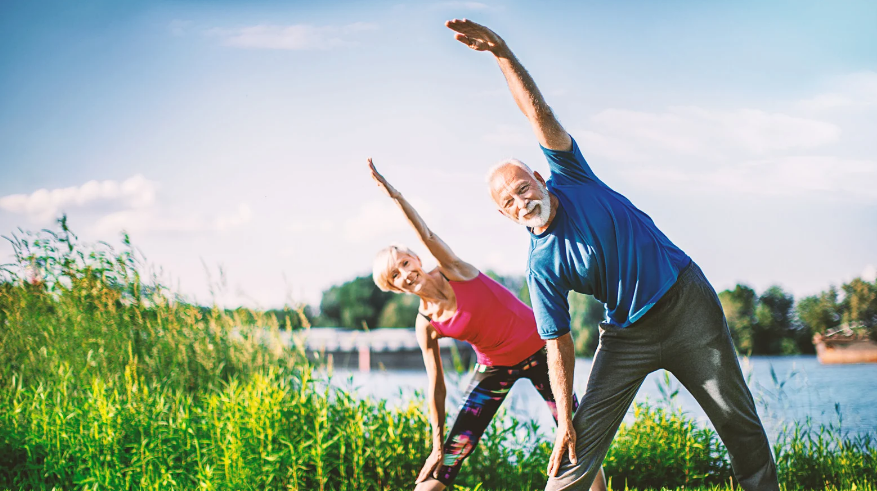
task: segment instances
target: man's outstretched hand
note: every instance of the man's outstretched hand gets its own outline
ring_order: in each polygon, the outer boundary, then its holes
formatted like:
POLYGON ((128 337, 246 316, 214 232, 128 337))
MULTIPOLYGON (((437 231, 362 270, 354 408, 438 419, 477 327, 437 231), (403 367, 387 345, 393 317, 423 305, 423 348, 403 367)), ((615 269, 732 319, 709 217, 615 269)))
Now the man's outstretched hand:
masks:
POLYGON ((468 47, 477 51, 488 51, 497 54, 506 48, 505 42, 498 35, 488 28, 484 26, 467 19, 454 19, 444 23, 447 27, 457 32, 455 39, 467 45, 468 47))

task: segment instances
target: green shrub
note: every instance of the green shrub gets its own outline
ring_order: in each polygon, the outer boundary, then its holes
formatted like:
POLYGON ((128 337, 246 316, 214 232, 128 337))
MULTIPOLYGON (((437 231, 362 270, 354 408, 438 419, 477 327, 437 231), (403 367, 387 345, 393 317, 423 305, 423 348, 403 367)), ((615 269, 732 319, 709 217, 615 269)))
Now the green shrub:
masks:
MULTIPOLYGON (((277 339, 277 317, 252 312, 205 309, 185 303, 155 281, 144 282, 135 250, 126 242, 123 251, 80 245, 62 220, 60 232, 45 231, 13 238, 18 264, 0 278, 0 489, 44 489, 365 490, 409 489, 430 449, 429 426, 421 397, 397 408, 330 387, 323 372, 315 370, 299 349, 281 346, 277 339)), ((633 423, 623 425, 604 463, 613 488, 726 488, 730 472, 724 450, 712 429, 701 427, 675 408, 642 404, 635 407, 633 423)), ((784 489, 857 489, 872 491, 877 480, 877 446, 871 437, 845 437, 840 428, 797 425, 782 433, 774 449, 784 489)), ((495 419, 459 475, 457 490, 541 490, 546 479, 545 468, 552 444, 534 423, 503 416, 495 419)))

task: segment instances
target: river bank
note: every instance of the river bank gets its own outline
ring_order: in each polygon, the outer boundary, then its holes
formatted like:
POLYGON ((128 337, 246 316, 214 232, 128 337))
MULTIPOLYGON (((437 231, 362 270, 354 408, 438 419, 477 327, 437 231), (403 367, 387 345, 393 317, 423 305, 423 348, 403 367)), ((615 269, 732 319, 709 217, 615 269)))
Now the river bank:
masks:
MULTIPOLYGON (((815 424, 839 426, 845 434, 877 436, 877 364, 823 365, 813 356, 793 356, 741 357, 740 363, 771 441, 775 441, 780 429, 793 423, 811 421, 815 424)), ((333 374, 333 385, 355 393, 402 403, 426 387, 425 371, 421 370, 372 370, 369 374, 354 370, 334 369, 333 374)), ((688 391, 671 376, 669 386, 665 380, 665 372, 659 371, 649 375, 634 400, 669 405, 668 396, 678 390, 672 404, 678 407, 700 424, 708 425, 708 420, 700 407, 688 391)), ((543 428, 549 428, 554 424, 541 399, 533 388, 525 381, 513 387, 504 406, 509 413, 520 419, 537 421, 543 428)), ((451 412, 459 405, 469 380, 468 373, 458 373, 448 367, 448 407, 451 412)), ((578 394, 584 393, 592 359, 588 358, 577 358, 574 387, 578 394)))

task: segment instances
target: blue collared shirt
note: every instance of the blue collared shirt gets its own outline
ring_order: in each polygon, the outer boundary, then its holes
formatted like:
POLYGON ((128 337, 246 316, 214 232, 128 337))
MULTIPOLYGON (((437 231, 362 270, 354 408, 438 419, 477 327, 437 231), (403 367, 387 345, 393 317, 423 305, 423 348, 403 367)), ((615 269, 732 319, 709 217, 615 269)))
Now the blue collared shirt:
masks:
POLYGON ((650 217, 634 206, 628 199, 611 189, 596 177, 573 139, 571 151, 556 151, 542 148, 550 166, 551 176, 547 182, 548 190, 558 198, 559 206, 549 228, 541 234, 531 234, 528 268, 528 282, 532 304, 541 338, 553 339, 570 332, 568 293, 572 291, 592 295, 606 306, 606 322, 622 327, 627 327, 645 314, 675 282, 680 271, 690 262, 690 258, 659 230, 650 217))

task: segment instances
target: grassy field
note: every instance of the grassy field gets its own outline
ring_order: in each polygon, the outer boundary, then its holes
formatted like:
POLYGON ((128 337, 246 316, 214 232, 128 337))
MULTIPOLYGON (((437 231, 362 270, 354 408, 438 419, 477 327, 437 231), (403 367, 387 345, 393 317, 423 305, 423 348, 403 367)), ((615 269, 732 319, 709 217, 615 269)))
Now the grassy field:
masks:
MULTIPOLYGON (((0 287, 0 489, 43 489, 390 490, 409 489, 429 449, 429 428, 420 399, 400 408, 331 388, 300 351, 263 339, 261 332, 247 327, 241 316, 185 304, 152 279, 144 278, 134 248, 82 247, 63 225, 58 233, 23 234, 14 239, 18 263, 7 269, 0 287)), ((670 407, 639 405, 633 423, 623 426, 604 464, 613 489, 731 489, 730 466, 716 433, 670 407)), ((785 430, 774 449, 784 489, 874 489, 877 478, 877 443, 871 437, 848 437, 835 428, 800 425, 785 430)), ((549 445, 533 423, 498 417, 461 473, 456 489, 502 490, 543 489, 549 445)), ((275 320, 256 316, 257 323, 279 330, 275 320)))

